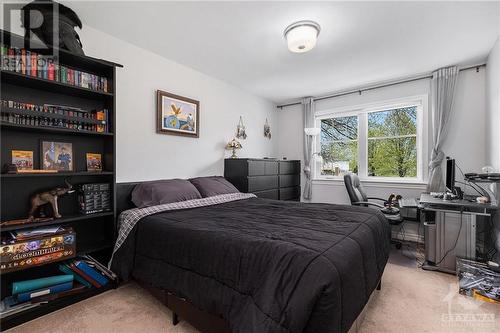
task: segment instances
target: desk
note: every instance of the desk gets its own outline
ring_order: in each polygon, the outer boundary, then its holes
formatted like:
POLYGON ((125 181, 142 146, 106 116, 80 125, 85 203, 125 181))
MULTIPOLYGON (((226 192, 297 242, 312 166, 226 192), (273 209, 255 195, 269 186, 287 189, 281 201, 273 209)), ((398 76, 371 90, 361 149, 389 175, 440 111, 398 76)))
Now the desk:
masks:
POLYGON ((455 273, 456 265, 456 257, 471 259, 476 259, 476 236, 477 224, 485 221, 491 218, 491 217, 497 209, 497 204, 481 204, 464 200, 446 200, 435 198, 428 194, 422 194, 420 200, 420 208, 423 213, 426 263, 421 268, 431 270, 437 270, 449 273, 455 273))

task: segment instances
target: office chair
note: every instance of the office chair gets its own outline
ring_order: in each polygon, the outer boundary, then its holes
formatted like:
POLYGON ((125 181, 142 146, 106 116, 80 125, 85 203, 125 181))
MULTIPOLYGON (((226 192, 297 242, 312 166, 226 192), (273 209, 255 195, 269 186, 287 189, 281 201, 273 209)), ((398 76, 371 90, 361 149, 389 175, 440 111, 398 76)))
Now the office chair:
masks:
MULTIPOLYGON (((400 225, 403 221, 398 208, 392 207, 386 207, 382 204, 368 201, 369 200, 377 200, 383 203, 387 200, 380 198, 372 197, 368 197, 363 187, 360 182, 359 177, 355 174, 349 173, 344 176, 344 183, 350 199, 352 205, 369 207, 370 206, 376 207, 378 209, 382 212, 388 221, 390 225, 400 225)), ((402 243, 398 241, 391 239, 391 244, 395 244, 396 248, 399 249, 402 247, 402 243)))

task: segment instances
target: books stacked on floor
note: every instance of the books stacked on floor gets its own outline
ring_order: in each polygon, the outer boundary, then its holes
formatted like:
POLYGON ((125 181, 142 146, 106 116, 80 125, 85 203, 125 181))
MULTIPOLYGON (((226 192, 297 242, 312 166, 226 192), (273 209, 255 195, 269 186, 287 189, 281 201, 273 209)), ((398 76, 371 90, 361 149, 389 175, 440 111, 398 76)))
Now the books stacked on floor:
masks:
POLYGON ((33 77, 54 81, 98 91, 110 92, 107 78, 96 75, 75 69, 59 64, 57 60, 52 56, 43 55, 23 48, 12 48, 2 44, 0 49, 2 60, 1 66, 2 70, 10 71, 33 77))
POLYGON ((0 259, 0 273, 5 273, 37 266, 74 257, 76 253, 76 235, 71 227, 51 226, 11 231, 3 233, 1 238, 0 259))
POLYGON ((1 120, 5 122, 16 124, 45 127, 54 127, 97 132, 101 133, 108 132, 108 110, 106 109, 89 111, 77 108, 67 106, 46 104, 42 105, 38 105, 29 103, 17 102, 9 100, 1 100, 1 120))
POLYGON ((11 315, 61 298, 67 296, 77 294, 92 288, 101 288, 116 280, 116 276, 105 267, 90 256, 83 256, 76 259, 63 262, 58 265, 58 270, 64 274, 59 274, 41 278, 13 282, 10 296, 4 298, 0 304, 0 317, 6 317, 11 315))

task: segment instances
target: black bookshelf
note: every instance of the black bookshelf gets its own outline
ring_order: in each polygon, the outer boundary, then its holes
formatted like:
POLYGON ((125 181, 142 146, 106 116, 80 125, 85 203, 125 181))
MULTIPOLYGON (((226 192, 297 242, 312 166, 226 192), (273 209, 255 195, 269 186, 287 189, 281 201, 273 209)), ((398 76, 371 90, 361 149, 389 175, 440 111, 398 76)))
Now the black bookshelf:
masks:
MULTIPOLYGON (((48 221, 5 226, 0 228, 2 233, 15 230, 54 225, 72 226, 76 234, 76 251, 77 255, 90 254, 106 266, 109 260, 116 235, 116 213, 114 201, 116 189, 116 139, 114 134, 116 130, 116 68, 122 66, 115 63, 90 57, 77 55, 56 48, 40 49, 38 44, 30 42, 39 54, 56 55, 57 63, 71 68, 106 78, 108 83, 108 91, 100 91, 2 69, 0 74, 2 99, 25 103, 40 105, 49 104, 62 105, 89 110, 107 109, 107 132, 101 132, 65 128, 11 123, 4 121, 0 121, 1 147, 1 164, 11 163, 11 150, 33 150, 34 169, 41 169, 40 152, 40 141, 70 142, 73 146, 73 171, 54 173, 26 173, 0 174, 1 206, 1 221, 26 218, 29 210, 29 197, 36 192, 63 186, 66 179, 74 186, 87 183, 108 183, 112 185, 113 209, 109 211, 86 215, 80 214, 76 192, 59 198, 59 208, 62 218, 48 221), (100 153, 102 157, 103 172, 90 172, 86 170, 86 153, 100 153)), ((109 284, 100 288, 85 289, 78 293, 55 299, 46 303, 0 319, 1 330, 7 329, 113 288, 115 284, 109 284)), ((33 267, 9 273, 1 273, 1 292, 2 298, 9 296, 12 282, 42 277, 60 273, 57 268, 59 263, 49 263, 43 266, 33 267)), ((18 45, 28 45, 24 37, 0 30, 3 44, 9 46, 18 45)), ((48 114, 43 117, 98 124, 96 119, 78 119, 69 115, 48 114)), ((35 117, 37 111, 27 110, 18 110, 2 106, 2 112, 35 117)))

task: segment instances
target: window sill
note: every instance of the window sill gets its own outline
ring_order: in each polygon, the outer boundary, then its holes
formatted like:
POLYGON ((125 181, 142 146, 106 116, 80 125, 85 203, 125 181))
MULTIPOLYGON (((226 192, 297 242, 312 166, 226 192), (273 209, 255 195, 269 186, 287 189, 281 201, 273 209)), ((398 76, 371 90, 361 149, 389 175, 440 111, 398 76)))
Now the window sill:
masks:
MULTIPOLYGON (((406 188, 426 190, 427 183, 422 181, 416 180, 399 180, 377 179, 360 179, 361 183, 366 187, 380 187, 399 188, 403 187, 406 188)), ((312 180, 314 185, 340 186, 344 186, 343 178, 317 178, 312 180)))

